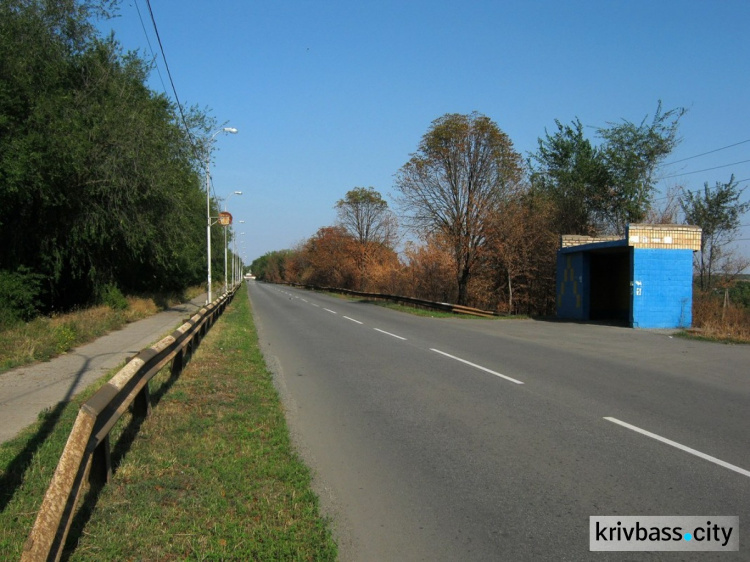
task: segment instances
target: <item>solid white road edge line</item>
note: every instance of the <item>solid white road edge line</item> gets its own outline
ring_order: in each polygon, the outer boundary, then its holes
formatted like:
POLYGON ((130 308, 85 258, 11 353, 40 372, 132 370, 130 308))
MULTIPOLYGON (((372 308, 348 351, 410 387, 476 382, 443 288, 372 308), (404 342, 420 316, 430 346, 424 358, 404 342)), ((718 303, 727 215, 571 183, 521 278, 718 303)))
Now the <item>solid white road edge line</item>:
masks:
POLYGON ((437 353, 468 365, 491 374, 507 380, 516 384, 524 384, 523 382, 505 375, 496 372, 489 369, 452 355, 449 354, 434 348, 430 348, 430 350, 437 353))
POLYGON ((363 324, 363 322, 356 320, 347 316, 343 316, 343 318, 344 318, 351 321, 361 325, 363 324))
POLYGON ((374 330, 390 336, 396 338, 400 340, 406 340, 406 338, 393 334, 377 328, 374 328, 374 330))
POLYGON ((750 471, 741 468, 701 452, 676 442, 660 436, 627 423, 611 417, 604 417, 604 419, 632 430, 641 434, 679 449, 733 471, 750 478, 750 471))

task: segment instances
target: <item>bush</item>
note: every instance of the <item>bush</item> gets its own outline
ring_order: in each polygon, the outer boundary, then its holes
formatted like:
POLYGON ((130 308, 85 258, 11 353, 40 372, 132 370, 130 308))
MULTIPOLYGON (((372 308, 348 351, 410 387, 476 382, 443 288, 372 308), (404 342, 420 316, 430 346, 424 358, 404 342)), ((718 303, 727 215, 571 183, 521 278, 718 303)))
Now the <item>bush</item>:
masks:
POLYGON ((106 284, 101 293, 100 300, 103 305, 109 306, 112 310, 117 311, 125 310, 128 308, 129 304, 126 298, 115 284, 106 284))
POLYGON ((0 325, 10 325, 20 321, 29 321, 37 315, 40 304, 41 284, 43 279, 42 275, 33 273, 27 268, 21 267, 16 271, 0 270, 0 325))
POLYGON ((729 298, 731 302, 745 309, 750 309, 750 282, 739 282, 729 290, 729 298))

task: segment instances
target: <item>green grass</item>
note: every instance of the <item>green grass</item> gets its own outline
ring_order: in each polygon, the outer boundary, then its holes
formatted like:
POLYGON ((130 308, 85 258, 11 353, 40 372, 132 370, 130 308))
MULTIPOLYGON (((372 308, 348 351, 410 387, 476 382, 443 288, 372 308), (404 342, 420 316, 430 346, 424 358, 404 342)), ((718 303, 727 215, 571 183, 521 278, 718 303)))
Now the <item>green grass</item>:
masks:
POLYGON ((19 560, 24 543, 35 520, 36 515, 71 430, 81 404, 86 400, 108 379, 106 375, 68 404, 61 404, 42 413, 36 423, 26 429, 15 439, 0 445, 0 560, 19 560))
MULTIPOLYGON (((119 442, 113 442, 114 478, 100 490, 91 490, 71 530, 67 546, 69 560, 335 560, 337 550, 326 521, 319 514, 317 498, 311 489, 309 471, 293 451, 280 402, 258 346, 246 292, 242 290, 210 331, 178 379, 170 379, 167 371, 154 378, 150 388, 156 404, 146 420, 122 419, 119 425, 119 442)), ((65 415, 65 423, 58 423, 51 437, 31 456, 22 483, 0 516, 0 559, 17 559, 50 477, 75 412, 65 415)), ((0 449, 1 466, 4 471, 24 442, 20 440, 0 449)))

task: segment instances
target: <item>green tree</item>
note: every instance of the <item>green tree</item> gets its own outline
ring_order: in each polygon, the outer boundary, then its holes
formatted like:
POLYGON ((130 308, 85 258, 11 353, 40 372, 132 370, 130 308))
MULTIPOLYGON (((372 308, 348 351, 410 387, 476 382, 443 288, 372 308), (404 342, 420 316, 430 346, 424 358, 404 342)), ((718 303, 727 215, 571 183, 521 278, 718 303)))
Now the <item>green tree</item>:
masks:
POLYGON ((647 115, 639 125, 626 120, 597 129, 597 136, 603 141, 596 147, 584 136, 582 123, 577 119, 568 127, 556 120, 557 132, 539 140, 539 148, 530 158, 532 169, 531 180, 536 192, 545 196, 556 206, 556 228, 563 234, 580 234, 613 233, 622 235, 628 223, 643 222, 649 214, 659 166, 678 144, 677 132, 680 119, 686 110, 678 108, 664 112, 660 101, 650 123, 647 115))
POLYGON ((625 120, 597 130, 598 136, 604 140, 601 149, 604 163, 609 175, 609 188, 605 196, 608 204, 604 206, 604 217, 607 231, 623 235, 627 224, 643 222, 650 208, 657 178, 656 173, 659 166, 679 143, 677 133, 680 118, 687 112, 684 108, 677 108, 664 112, 660 100, 653 118, 649 124, 647 115, 638 125, 625 120))
POLYGON ((447 114, 434 121, 423 137, 416 152, 396 175, 396 186, 400 193, 400 203, 407 216, 407 223, 425 233, 440 233, 451 247, 454 260, 458 304, 467 304, 468 283, 477 266, 481 248, 486 240, 487 217, 498 209, 500 204, 507 195, 519 189, 522 181, 522 161, 508 136, 488 117, 475 112, 469 115, 447 114))
POLYGON ((686 191, 680 201, 686 223, 699 226, 702 228, 701 248, 696 258, 696 266, 699 276, 701 289, 709 289, 712 285, 712 277, 720 259, 728 257, 727 246, 734 241, 739 230, 741 216, 750 209, 750 202, 740 203, 740 197, 745 189, 740 189, 732 174, 728 183, 717 182, 713 190, 706 181, 702 191, 694 192, 686 191))
POLYGON ((538 151, 531 155, 531 180, 534 192, 543 196, 553 203, 555 209, 553 224, 558 233, 592 235, 597 231, 606 203, 605 193, 609 182, 609 175, 604 163, 601 151, 593 146, 583 133, 583 126, 577 118, 571 125, 564 125, 556 120, 557 131, 551 135, 545 131, 545 139, 538 139, 538 151))
MULTIPOLYGON (((110 284, 128 291, 178 290, 201 280, 197 274, 206 267, 200 250, 205 218, 205 196, 201 197, 200 162, 190 136, 178 118, 178 108, 163 95, 152 92, 144 84, 151 66, 134 54, 123 54, 114 38, 99 38, 91 21, 96 15, 107 15, 114 1, 80 2, 73 0, 0 0, 0 236, 4 244, 0 269, 12 272, 22 268, 45 279, 43 290, 44 309, 60 309, 93 301, 110 284)), ((186 111, 189 126, 200 133, 213 124, 209 117, 194 108, 186 111)))

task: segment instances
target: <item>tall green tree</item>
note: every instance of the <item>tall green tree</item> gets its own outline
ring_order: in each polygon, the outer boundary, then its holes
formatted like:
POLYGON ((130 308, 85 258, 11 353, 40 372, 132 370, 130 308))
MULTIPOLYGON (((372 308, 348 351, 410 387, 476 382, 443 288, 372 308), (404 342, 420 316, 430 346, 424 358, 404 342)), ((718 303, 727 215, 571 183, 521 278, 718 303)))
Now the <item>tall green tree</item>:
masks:
POLYGON ((532 170, 531 179, 536 192, 547 197, 556 207, 556 226, 561 234, 581 234, 590 235, 600 233, 623 234, 628 223, 644 222, 650 211, 659 167, 680 141, 677 135, 679 122, 686 111, 680 107, 664 112, 660 101, 651 121, 647 115, 638 125, 626 120, 597 129, 596 134, 602 141, 596 146, 584 136, 582 123, 577 119, 570 125, 563 125, 556 120, 557 130, 539 141, 538 150, 530 156, 532 170))
POLYGON ((545 139, 538 139, 538 151, 531 155, 531 181, 535 193, 545 196, 554 206, 553 224, 558 233, 592 235, 597 231, 607 202, 605 196, 609 180, 609 174, 602 157, 602 152, 585 137, 580 120, 576 119, 569 125, 564 125, 559 121, 555 121, 557 129, 553 134, 545 132, 545 139))
MULTIPOLYGON (((200 162, 190 137, 178 118, 177 107, 163 95, 150 91, 144 83, 151 66, 136 55, 123 53, 114 38, 100 38, 91 22, 96 15, 106 15, 115 2, 82 2, 74 0, 0 0, 0 238, 5 246, 0 256, 0 270, 43 276, 43 309, 58 309, 92 302, 106 285, 115 284, 128 291, 176 290, 200 281, 202 232, 205 227, 205 197, 201 198, 200 162)), ((189 124, 198 133, 213 123, 204 113, 194 109, 186 111, 189 124)))
POLYGON ((742 215, 750 209, 750 202, 739 202, 744 189, 740 189, 732 174, 728 183, 716 182, 715 188, 710 188, 706 181, 703 190, 695 192, 685 191, 680 200, 686 223, 702 227, 702 233, 700 251, 696 257, 696 267, 699 277, 701 290, 712 287, 712 278, 720 259, 727 256, 727 247, 734 241, 739 230, 742 215))
POLYGON ((626 120, 620 123, 610 123, 608 127, 597 129, 597 135, 603 139, 602 156, 609 175, 609 188, 606 195, 609 204, 604 207, 606 224, 610 231, 622 235, 628 223, 642 223, 650 209, 657 179, 657 171, 660 165, 679 143, 678 132, 679 121, 686 111, 683 107, 664 111, 660 100, 650 123, 647 116, 637 125, 626 120))
POLYGON ((523 175, 522 157, 514 150, 511 139, 488 117, 475 112, 468 115, 448 114, 435 120, 423 137, 417 151, 396 175, 396 186, 400 193, 400 203, 410 225, 427 233, 440 233, 453 249, 458 304, 467 304, 468 283, 477 266, 481 248, 486 240, 487 217, 499 209, 500 204, 506 196, 520 188, 523 175))

